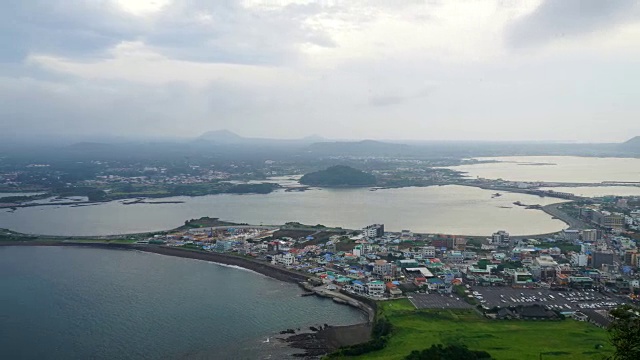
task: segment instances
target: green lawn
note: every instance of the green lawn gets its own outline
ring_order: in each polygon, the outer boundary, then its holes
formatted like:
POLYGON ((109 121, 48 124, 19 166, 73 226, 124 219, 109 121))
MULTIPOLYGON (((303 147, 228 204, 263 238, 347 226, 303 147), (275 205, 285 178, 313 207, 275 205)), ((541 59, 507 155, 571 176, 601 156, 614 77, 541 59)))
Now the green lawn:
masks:
POLYGON ((572 320, 552 321, 490 320, 482 317, 472 310, 416 310, 407 299, 380 303, 381 312, 392 322, 394 329, 387 347, 383 350, 360 356, 364 359, 402 359, 413 350, 421 350, 438 343, 448 344, 453 343, 463 344, 474 350, 483 350, 488 352, 497 360, 515 359, 519 360, 528 359, 536 360, 541 359, 601 359, 612 352, 612 347, 608 343, 606 331, 590 324, 572 320), (605 345, 600 349, 595 349, 596 344, 605 345))

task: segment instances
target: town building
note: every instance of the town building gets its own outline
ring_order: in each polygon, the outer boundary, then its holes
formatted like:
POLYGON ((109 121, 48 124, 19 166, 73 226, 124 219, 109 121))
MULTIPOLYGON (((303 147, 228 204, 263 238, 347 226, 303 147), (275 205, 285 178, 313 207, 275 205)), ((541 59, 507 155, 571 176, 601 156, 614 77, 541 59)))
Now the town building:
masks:
POLYGON ((394 264, 390 263, 385 260, 376 260, 374 263, 373 269, 372 273, 381 277, 387 276, 391 276, 393 277, 395 272, 395 268, 394 264))
POLYGON ((513 270, 512 284, 515 286, 528 286, 532 284, 533 282, 533 276, 529 271, 522 269, 518 269, 514 271, 513 270))
POLYGON ((362 233, 364 237, 371 238, 379 238, 384 236, 384 224, 373 224, 363 228, 362 233))
POLYGON ((598 230, 592 229, 586 229, 581 231, 581 235, 582 241, 587 242, 595 242, 600 238, 598 230))
POLYGON ((613 213, 606 211, 594 211, 592 215, 592 221, 596 224, 600 226, 605 228, 620 229, 624 228, 625 224, 625 220, 624 215, 620 214, 613 213))
POLYGON ((229 251, 233 248, 234 242, 235 241, 227 240, 217 240, 213 249, 216 251, 223 252, 229 251))
POLYGON ((491 244, 492 244, 499 246, 509 246, 510 244, 510 237, 509 233, 503 230, 501 230, 494 233, 493 234, 491 240, 491 244))
POLYGON ((577 253, 575 252, 571 254, 571 265, 578 267, 584 267, 588 265, 588 255, 583 253, 577 253))
POLYGON ((639 259, 638 250, 636 249, 629 249, 625 251, 624 256, 624 261, 625 265, 636 267, 638 263, 638 257, 639 259))
POLYGON ((426 247, 422 247, 422 257, 426 259, 431 259, 436 257, 436 250, 434 246, 424 246, 426 247))
POLYGON ((579 240, 581 233, 579 230, 568 229, 564 229, 566 230, 563 230, 563 235, 564 239, 568 241, 572 241, 579 240))
POLYGON ((595 251, 592 256, 592 267, 596 269, 602 269, 602 265, 613 265, 615 257, 615 255, 612 251, 608 250, 602 251, 595 251))
POLYGON ((384 296, 385 291, 386 287, 385 283, 383 281, 375 280, 377 281, 372 281, 366 284, 367 291, 367 295, 374 297, 380 297, 384 296))
POLYGON ((272 257, 272 263, 274 264, 278 264, 286 266, 290 266, 296 263, 297 261, 295 256, 291 253, 286 253, 282 254, 277 254, 272 257))

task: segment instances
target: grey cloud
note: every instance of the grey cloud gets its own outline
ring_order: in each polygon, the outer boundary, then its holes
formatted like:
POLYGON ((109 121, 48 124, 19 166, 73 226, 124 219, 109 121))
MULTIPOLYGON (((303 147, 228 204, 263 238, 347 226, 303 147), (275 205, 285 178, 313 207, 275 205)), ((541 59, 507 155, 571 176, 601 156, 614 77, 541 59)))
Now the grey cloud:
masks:
POLYGON ((228 2, 192 1, 187 4, 180 2, 176 2, 168 7, 157 21, 154 30, 143 37, 144 41, 172 57, 193 61, 220 62, 226 63, 280 65, 296 59, 298 55, 298 44, 309 43, 324 47, 333 47, 336 43, 326 34, 305 24, 305 20, 323 9, 314 5, 289 5, 276 10, 266 10, 258 8, 244 8, 241 2, 228 2))
POLYGON ((51 0, 32 0, 30 1, 3 1, 0 5, 0 63, 19 62, 25 58, 28 54, 41 52, 80 57, 94 55, 123 40, 135 38, 141 31, 141 27, 128 16, 119 11, 107 2, 91 2, 76 0, 55 1, 51 0))
POLYGON ((281 65, 297 59, 300 44, 309 43, 324 47, 333 47, 336 43, 326 34, 305 24, 307 18, 327 9, 314 5, 292 5, 273 10, 257 8, 245 8, 242 1, 174 1, 153 18, 142 21, 122 11, 107 1, 94 2, 78 0, 33 0, 29 1, 4 1, 0 3, 0 62, 20 62, 30 53, 43 53, 56 56, 66 56, 75 58, 108 56, 104 51, 123 41, 141 40, 166 56, 181 60, 224 63, 281 65))
POLYGON ((571 36, 577 36, 617 26, 621 23, 629 21, 638 20, 639 8, 637 0, 617 0, 613 1, 599 0, 546 0, 529 15, 515 21, 506 30, 506 45, 512 48, 518 48, 539 45, 560 37, 571 36))

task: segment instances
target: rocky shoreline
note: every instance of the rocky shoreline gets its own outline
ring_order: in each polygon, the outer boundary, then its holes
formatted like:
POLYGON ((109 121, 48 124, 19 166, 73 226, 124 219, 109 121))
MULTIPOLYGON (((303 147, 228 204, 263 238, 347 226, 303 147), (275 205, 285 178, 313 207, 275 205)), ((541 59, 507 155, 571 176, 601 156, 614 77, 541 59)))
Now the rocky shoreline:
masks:
MULTIPOLYGON (((0 246, 71 246, 118 250, 134 250, 170 256, 209 261, 225 265, 236 266, 256 272, 275 279, 300 285, 308 279, 306 275, 256 260, 233 255, 189 250, 164 246, 151 245, 89 242, 35 241, 8 241, 0 242, 0 246)), ((332 326, 327 324, 299 332, 284 330, 277 338, 281 341, 287 343, 290 348, 304 350, 304 352, 295 354, 293 356, 305 359, 316 359, 341 347, 365 342, 370 339, 372 323, 370 319, 374 316, 375 309, 363 303, 363 306, 354 306, 367 314, 369 320, 365 323, 343 326, 332 326)), ((356 298, 353 302, 360 302, 356 298)))
MULTIPOLYGON (((300 333, 296 333, 279 338, 293 348, 305 351, 293 356, 305 359, 315 359, 343 347, 369 341, 372 327, 371 320, 365 323, 343 326, 335 326, 327 325, 316 327, 300 333)), ((252 259, 227 254, 193 251, 161 246, 136 246, 137 250, 165 255, 210 261, 222 264, 242 267, 279 280, 299 284, 307 280, 306 275, 252 259)), ((368 305, 356 308, 366 313, 369 319, 373 316, 368 305)))
POLYGON ((353 325, 339 326, 333 326, 327 325, 298 333, 279 338, 280 340, 285 342, 292 348, 304 350, 303 353, 292 354, 295 357, 305 359, 317 359, 342 347, 363 343, 369 341, 371 336, 371 323, 362 323, 353 325))

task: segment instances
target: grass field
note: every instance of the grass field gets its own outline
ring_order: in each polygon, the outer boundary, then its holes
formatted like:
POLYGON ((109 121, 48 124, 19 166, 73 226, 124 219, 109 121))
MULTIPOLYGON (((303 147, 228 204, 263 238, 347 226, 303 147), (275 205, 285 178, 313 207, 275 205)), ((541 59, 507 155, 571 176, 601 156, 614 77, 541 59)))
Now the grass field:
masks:
POLYGON ((407 299, 380 303, 381 312, 390 320, 394 327, 388 346, 383 350, 359 356, 364 359, 402 359, 413 350, 421 350, 438 343, 447 344, 463 344, 473 350, 483 350, 489 352, 495 359, 502 360, 512 359, 516 360, 563 359, 601 359, 612 352, 612 347, 608 343, 606 331, 590 324, 569 319, 562 321, 490 320, 482 317, 473 310, 416 310, 407 299), (602 349, 596 349, 597 344, 603 344, 602 349))

